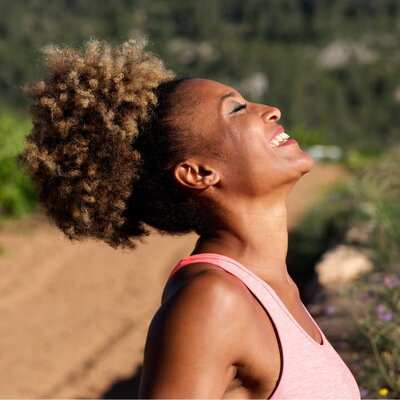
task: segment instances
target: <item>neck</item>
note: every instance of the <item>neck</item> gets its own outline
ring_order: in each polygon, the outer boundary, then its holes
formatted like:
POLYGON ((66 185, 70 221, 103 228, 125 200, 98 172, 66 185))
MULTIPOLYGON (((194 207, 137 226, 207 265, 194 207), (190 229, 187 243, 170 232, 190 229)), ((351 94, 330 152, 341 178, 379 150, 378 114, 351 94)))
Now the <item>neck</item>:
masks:
POLYGON ((209 252, 225 255, 238 261, 266 282, 287 283, 293 283, 287 271, 286 260, 288 245, 286 198, 273 201, 264 200, 262 204, 254 202, 250 204, 241 204, 237 202, 229 209, 224 211, 223 223, 209 234, 200 236, 193 254, 209 252))

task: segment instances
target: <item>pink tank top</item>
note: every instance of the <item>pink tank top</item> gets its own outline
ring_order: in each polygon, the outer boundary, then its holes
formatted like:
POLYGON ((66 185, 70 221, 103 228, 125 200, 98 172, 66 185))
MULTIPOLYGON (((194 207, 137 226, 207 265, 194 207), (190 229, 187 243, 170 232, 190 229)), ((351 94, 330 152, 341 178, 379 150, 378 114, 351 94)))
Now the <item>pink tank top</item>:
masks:
POLYGON ((208 263, 216 266, 235 276, 244 283, 249 290, 261 303, 273 322, 275 326, 280 344, 282 365, 279 379, 270 399, 360 399, 360 392, 357 384, 351 372, 327 339, 305 307, 303 306, 318 330, 322 338, 322 345, 318 343, 308 335, 288 310, 272 288, 264 281, 238 262, 228 257, 212 253, 204 253, 185 257, 176 265, 169 275, 168 279, 181 268, 189 264, 200 262, 208 263))

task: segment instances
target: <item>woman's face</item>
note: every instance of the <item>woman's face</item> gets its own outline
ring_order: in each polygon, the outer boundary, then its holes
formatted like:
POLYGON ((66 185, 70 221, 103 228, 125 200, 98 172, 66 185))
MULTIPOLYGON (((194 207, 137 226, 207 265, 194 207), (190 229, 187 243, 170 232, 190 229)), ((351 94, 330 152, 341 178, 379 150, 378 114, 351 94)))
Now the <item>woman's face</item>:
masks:
POLYGON ((197 128, 193 131, 202 136, 207 143, 206 148, 213 148, 212 152, 205 152, 199 155, 200 159, 213 167, 220 174, 220 183, 238 196, 245 193, 251 196, 266 194, 279 187, 292 186, 301 176, 312 168, 313 160, 310 155, 301 150, 297 142, 292 139, 283 144, 277 145, 277 135, 285 131, 279 123, 282 114, 277 108, 265 105, 248 102, 235 90, 228 86, 214 81, 202 79, 193 79, 186 82, 186 89, 197 98, 190 115, 191 123, 197 128))

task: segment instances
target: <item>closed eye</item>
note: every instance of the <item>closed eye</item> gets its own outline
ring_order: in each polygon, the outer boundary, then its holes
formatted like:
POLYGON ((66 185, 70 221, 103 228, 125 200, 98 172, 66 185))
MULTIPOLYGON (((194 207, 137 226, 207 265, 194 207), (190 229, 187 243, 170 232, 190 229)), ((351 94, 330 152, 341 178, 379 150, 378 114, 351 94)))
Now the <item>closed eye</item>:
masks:
POLYGON ((238 104, 238 105, 233 108, 233 109, 229 114, 235 113, 241 110, 246 108, 246 104, 238 104))

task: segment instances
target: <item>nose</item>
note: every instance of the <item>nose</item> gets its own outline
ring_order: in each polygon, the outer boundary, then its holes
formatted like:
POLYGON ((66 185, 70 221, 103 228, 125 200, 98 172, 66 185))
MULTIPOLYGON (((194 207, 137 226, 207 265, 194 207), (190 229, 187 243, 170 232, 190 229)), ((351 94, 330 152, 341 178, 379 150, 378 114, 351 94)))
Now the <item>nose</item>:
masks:
POLYGON ((280 120, 281 116, 281 112, 278 108, 270 106, 263 106, 265 107, 263 111, 263 119, 267 122, 276 122, 280 120))

